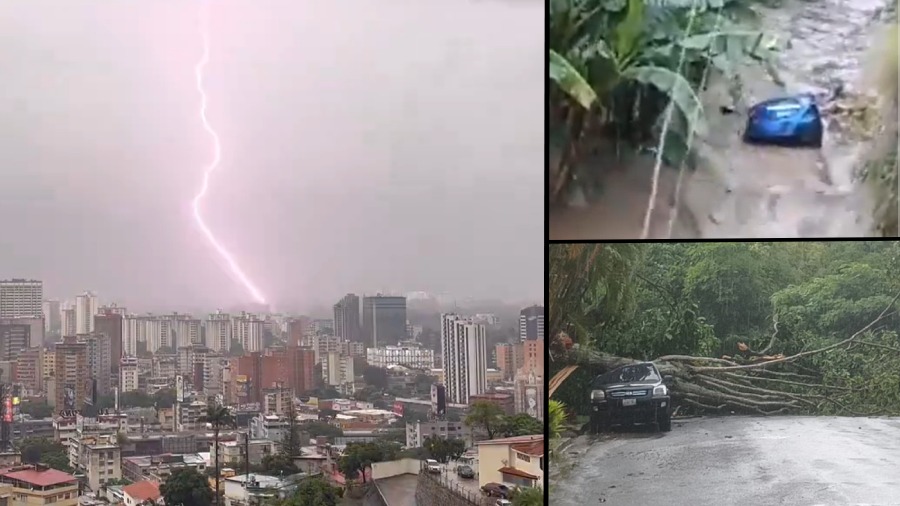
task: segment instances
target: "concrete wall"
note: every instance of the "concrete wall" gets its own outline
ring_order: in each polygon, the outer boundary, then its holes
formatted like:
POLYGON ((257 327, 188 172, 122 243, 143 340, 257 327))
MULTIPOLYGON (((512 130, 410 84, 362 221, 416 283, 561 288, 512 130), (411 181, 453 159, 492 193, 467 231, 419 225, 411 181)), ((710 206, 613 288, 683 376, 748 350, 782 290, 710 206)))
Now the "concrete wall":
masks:
POLYGON ((367 490, 365 495, 363 498, 363 506, 388 506, 385 501, 383 497, 376 486, 372 486, 367 490))
POLYGON ((426 473, 419 474, 415 495, 416 505, 423 505, 458 506, 481 506, 486 503, 484 498, 479 495, 472 495, 468 497, 458 494, 445 487, 434 477, 426 473))
POLYGON ((404 474, 419 474, 421 466, 421 461, 409 458, 405 458, 399 460, 375 463, 371 467, 371 478, 375 480, 387 478, 404 474))

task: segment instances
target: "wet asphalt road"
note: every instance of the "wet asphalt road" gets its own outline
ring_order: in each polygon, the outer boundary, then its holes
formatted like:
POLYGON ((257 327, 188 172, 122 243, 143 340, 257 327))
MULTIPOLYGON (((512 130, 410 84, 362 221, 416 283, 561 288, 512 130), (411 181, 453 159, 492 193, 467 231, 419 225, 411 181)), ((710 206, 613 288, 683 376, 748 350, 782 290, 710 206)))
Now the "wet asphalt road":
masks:
POLYGON ((793 505, 900 505, 900 419, 820 417, 725 417, 687 420, 673 424, 672 432, 662 435, 649 432, 606 436, 581 448, 585 453, 574 457, 574 468, 550 487, 550 505, 559 506, 610 505, 793 505))

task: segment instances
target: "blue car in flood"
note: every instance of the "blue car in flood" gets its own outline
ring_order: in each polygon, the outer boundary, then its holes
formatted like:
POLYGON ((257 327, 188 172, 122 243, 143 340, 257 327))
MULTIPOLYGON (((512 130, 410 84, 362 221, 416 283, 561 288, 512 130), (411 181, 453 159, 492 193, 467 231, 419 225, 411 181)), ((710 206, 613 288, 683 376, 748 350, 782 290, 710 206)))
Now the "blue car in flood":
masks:
POLYGON ((788 97, 771 99, 755 104, 749 109, 747 124, 743 137, 745 142, 797 146, 822 147, 823 128, 820 110, 812 93, 788 97))

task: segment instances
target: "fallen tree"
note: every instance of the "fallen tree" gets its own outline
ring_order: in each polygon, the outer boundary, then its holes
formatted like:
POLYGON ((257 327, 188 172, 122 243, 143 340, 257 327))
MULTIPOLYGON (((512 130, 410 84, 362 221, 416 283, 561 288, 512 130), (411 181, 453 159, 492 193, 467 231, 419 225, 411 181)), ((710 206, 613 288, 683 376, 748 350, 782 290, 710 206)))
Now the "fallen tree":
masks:
MULTIPOLYGON (((739 341, 734 354, 717 357, 666 355, 652 360, 663 374, 673 376, 672 394, 676 404, 691 411, 706 413, 747 413, 768 415, 790 413, 820 413, 828 405, 830 413, 850 415, 869 415, 853 409, 847 401, 855 392, 854 388, 835 381, 827 381, 823 372, 817 369, 810 359, 832 353, 846 353, 866 347, 900 355, 900 348, 866 339, 886 319, 895 314, 897 302, 900 297, 899 292, 876 318, 848 337, 820 347, 787 355, 771 352, 778 342, 778 322, 774 323, 771 338, 766 346, 758 351, 739 341)), ((558 332, 551 343, 550 356, 555 365, 589 367, 599 373, 638 361, 633 359, 601 353, 588 347, 575 345, 565 332, 558 332)))

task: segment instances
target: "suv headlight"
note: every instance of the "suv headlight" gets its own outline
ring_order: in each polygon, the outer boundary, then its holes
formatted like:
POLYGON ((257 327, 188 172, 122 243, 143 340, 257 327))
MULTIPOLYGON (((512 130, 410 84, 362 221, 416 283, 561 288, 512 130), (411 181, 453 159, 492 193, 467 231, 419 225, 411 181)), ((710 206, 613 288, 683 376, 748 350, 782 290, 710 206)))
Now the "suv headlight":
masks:
POLYGON ((602 390, 592 390, 591 395, 591 399, 592 401, 596 401, 605 400, 605 392, 602 390))
POLYGON ((664 385, 659 385, 654 387, 652 396, 663 396, 667 395, 667 387, 664 385))

